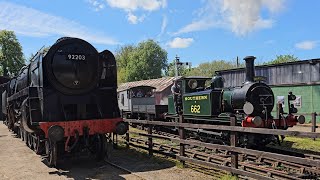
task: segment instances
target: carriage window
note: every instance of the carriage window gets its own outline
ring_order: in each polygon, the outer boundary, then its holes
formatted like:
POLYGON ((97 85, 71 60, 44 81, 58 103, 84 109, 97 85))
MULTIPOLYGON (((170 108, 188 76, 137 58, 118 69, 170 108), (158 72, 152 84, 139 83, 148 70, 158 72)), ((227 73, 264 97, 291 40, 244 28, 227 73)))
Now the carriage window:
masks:
POLYGON ((121 94, 121 104, 124 105, 124 94, 121 94))
POLYGON ((136 93, 136 97, 140 98, 138 97, 144 97, 145 95, 145 93, 140 89, 138 89, 136 93))

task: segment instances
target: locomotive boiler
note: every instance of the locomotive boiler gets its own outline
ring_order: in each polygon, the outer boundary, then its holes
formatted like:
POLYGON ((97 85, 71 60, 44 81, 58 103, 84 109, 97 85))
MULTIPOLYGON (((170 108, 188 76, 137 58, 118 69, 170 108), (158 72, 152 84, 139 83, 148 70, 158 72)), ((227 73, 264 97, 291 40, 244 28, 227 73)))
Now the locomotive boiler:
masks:
POLYGON ((98 159, 104 158, 106 151, 106 133, 111 133, 124 134, 128 128, 120 116, 117 99, 117 74, 115 57, 110 51, 106 50, 99 53, 91 44, 81 39, 65 37, 59 39, 46 51, 41 50, 34 56, 29 64, 21 69, 18 75, 10 80, 6 85, 6 89, 2 94, 3 99, 2 106, 3 113, 6 114, 5 123, 23 139, 29 147, 39 154, 45 153, 48 161, 48 165, 53 166, 57 164, 58 157, 68 153, 88 151, 98 159))

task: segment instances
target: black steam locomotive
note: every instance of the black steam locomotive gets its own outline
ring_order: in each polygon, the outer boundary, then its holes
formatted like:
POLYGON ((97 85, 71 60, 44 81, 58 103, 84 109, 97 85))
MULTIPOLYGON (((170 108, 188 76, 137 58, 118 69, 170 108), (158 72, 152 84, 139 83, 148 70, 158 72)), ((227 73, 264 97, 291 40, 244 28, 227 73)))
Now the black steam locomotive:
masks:
POLYGON ((4 121, 7 126, 21 137, 26 143, 31 148, 38 154, 46 153, 49 166, 56 166, 58 157, 68 153, 88 151, 99 159, 103 158, 106 152, 106 133, 111 133, 124 134, 127 130, 127 126, 120 116, 116 94, 117 82, 116 63, 114 55, 108 50, 98 53, 96 49, 90 44, 82 39, 65 37, 59 39, 45 52, 41 50, 34 56, 29 65, 22 68, 17 77, 11 79, 5 86, 2 96, 2 110, 6 118, 4 121))

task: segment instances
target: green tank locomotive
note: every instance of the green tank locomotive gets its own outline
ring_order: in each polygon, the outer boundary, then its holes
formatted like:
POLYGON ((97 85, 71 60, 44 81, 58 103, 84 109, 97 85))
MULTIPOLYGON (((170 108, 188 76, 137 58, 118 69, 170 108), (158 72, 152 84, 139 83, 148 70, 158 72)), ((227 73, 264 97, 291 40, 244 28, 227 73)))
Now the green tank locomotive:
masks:
MULTIPOLYGON (((297 124, 297 122, 304 123, 305 119, 303 116, 296 116, 292 115, 298 111, 291 104, 290 106, 288 116, 277 119, 272 116, 272 111, 275 104, 275 98, 272 90, 266 83, 259 81, 254 81, 254 63, 255 57, 251 56, 244 58, 246 65, 246 74, 244 83, 239 87, 229 87, 227 88, 223 86, 224 79, 219 75, 214 76, 212 79, 207 77, 188 77, 179 79, 178 82, 181 88, 181 97, 177 99, 181 101, 181 105, 180 109, 185 118, 185 122, 194 123, 201 123, 225 125, 230 125, 230 116, 235 115, 237 119, 237 125, 244 127, 269 128, 286 129, 297 124)), ((270 135, 256 135, 244 134, 243 139, 243 143, 250 144, 268 144, 275 138, 270 135)), ((170 96, 168 100, 168 117, 175 117, 176 113, 172 96, 170 96)), ((223 132, 213 133, 214 134, 222 136, 223 132)), ((294 95, 290 94, 288 98, 293 99, 294 95)), ((201 132, 201 130, 197 130, 197 132, 201 132)))

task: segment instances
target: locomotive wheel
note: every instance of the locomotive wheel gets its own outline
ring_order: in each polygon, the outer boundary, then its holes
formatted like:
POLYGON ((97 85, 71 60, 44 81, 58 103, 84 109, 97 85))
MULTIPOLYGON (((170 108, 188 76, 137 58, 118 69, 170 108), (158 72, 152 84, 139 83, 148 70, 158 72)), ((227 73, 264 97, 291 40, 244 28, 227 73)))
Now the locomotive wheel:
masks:
POLYGON ((20 137, 23 142, 25 140, 25 136, 24 133, 25 133, 23 129, 21 128, 20 127, 20 132, 21 136, 20 137))
POLYGON ((28 146, 28 132, 24 131, 24 140, 26 145, 28 146))
POLYGON ((33 136, 33 149, 35 153, 39 155, 43 153, 44 147, 43 142, 41 142, 41 140, 40 136, 37 136, 35 139, 33 136))
POLYGON ((49 141, 49 140, 45 142, 45 144, 47 159, 46 157, 47 165, 50 167, 56 167, 57 165, 57 148, 58 148, 56 143, 50 142, 49 141))
POLYGON ((31 133, 27 133, 27 138, 28 136, 26 143, 27 141, 27 146, 32 149, 33 149, 33 135, 32 137, 31 133))

